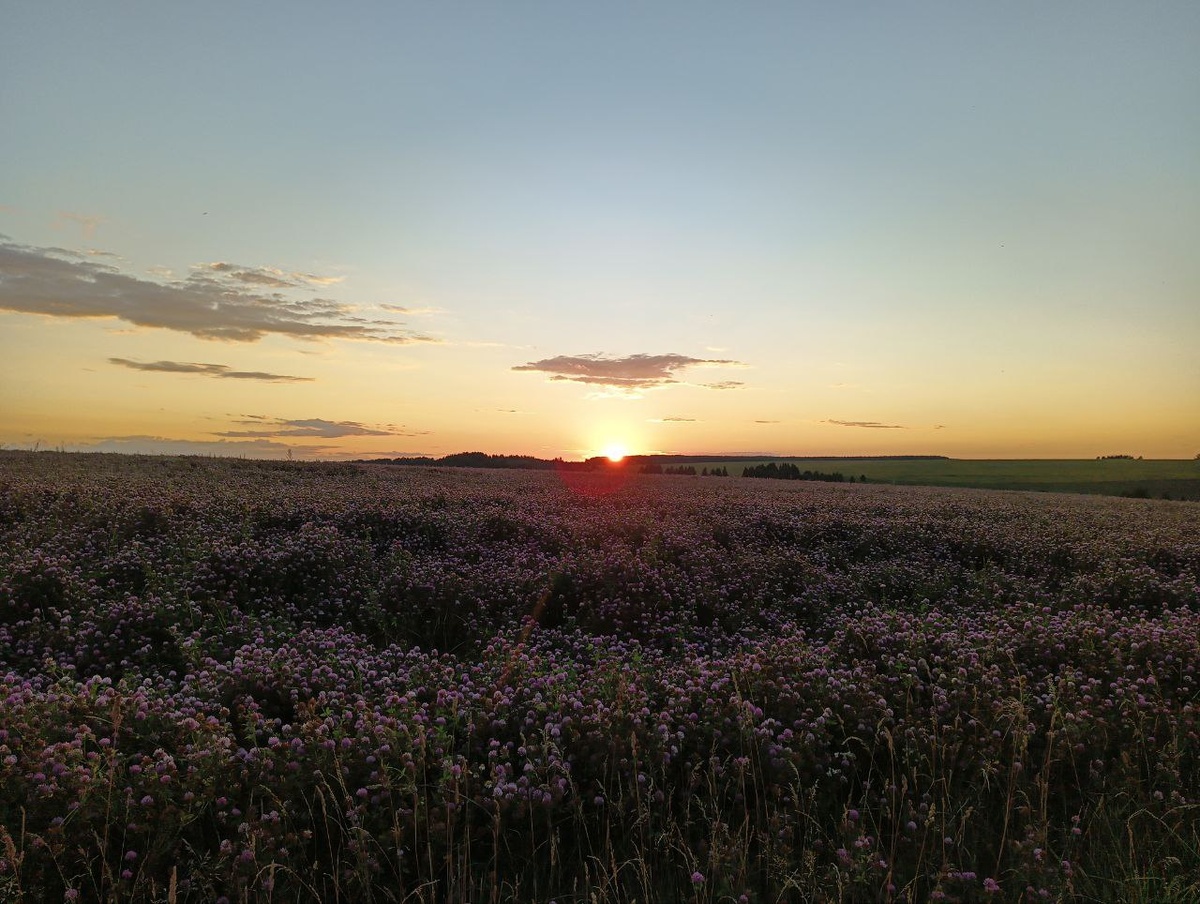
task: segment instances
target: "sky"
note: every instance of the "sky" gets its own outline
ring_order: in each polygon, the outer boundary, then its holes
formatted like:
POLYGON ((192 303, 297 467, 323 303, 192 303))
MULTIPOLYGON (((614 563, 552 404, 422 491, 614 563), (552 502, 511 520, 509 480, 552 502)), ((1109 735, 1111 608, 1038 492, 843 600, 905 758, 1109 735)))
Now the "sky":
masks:
POLYGON ((825 3, 575 2, 66 2, 4 3, 0 45, 0 446, 332 459, 480 451, 573 459, 610 452, 805 455, 941 454, 964 458, 1194 457, 1200 449, 1200 4, 1193 2, 825 3))

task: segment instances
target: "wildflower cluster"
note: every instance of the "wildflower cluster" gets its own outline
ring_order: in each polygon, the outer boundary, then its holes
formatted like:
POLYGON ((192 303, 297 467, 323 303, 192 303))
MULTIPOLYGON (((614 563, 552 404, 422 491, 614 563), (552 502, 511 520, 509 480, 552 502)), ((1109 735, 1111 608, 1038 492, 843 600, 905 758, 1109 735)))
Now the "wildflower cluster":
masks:
POLYGON ((684 485, 665 477, 473 471, 0 453, 0 898, 7 900, 371 900, 686 901, 1160 899, 1200 892, 1200 506, 1130 500, 802 482, 728 481, 684 485))

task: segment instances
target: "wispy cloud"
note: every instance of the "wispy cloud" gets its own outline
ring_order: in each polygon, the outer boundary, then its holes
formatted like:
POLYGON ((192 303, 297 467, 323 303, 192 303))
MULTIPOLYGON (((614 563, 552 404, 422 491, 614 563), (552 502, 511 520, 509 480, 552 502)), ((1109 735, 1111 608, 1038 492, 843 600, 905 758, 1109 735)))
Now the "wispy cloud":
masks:
POLYGON ((279 459, 291 454, 320 456, 337 450, 335 446, 308 444, 297 446, 265 439, 258 439, 234 441, 224 440, 184 440, 148 435, 104 437, 93 442, 72 444, 65 447, 70 451, 95 452, 113 452, 127 454, 156 454, 220 456, 279 459))
POLYGON ((89 215, 72 212, 59 211, 53 224, 56 229, 60 229, 69 223, 79 226, 85 239, 93 238, 98 227, 108 219, 98 215, 89 215))
POLYGON ((273 288, 307 288, 332 285, 343 281, 344 277, 326 276, 297 272, 288 272, 272 267, 251 267, 224 262, 215 262, 196 266, 192 271, 214 276, 229 283, 243 284, 273 288))
POLYGON ((515 366, 512 370, 546 373, 552 381, 563 381, 603 387, 621 393, 631 393, 641 390, 658 388, 683 382, 677 378, 680 371, 697 367, 743 366, 741 362, 725 359, 702 359, 672 353, 655 355, 637 354, 621 357, 601 353, 572 356, 558 356, 515 366))
POLYGON ((782 422, 780 420, 762 419, 756 419, 753 423, 762 425, 769 424, 777 424, 782 422))
POLYGON ((447 313, 446 311, 440 308, 430 306, 416 307, 410 307, 386 303, 382 303, 377 306, 386 312, 401 314, 409 316, 424 316, 447 313))
POLYGON ((737 389, 742 387, 746 384, 740 381, 734 381, 731 380, 700 384, 703 388, 719 391, 737 389))
POLYGON ((165 361, 149 362, 140 362, 122 358, 108 358, 111 364, 141 371, 170 373, 193 374, 225 379, 252 380, 268 382, 311 382, 313 378, 260 372, 232 370, 229 366, 219 364, 165 361))
POLYGON ((292 420, 273 418, 260 415, 246 415, 235 423, 251 428, 245 429, 213 432, 218 436, 224 437, 271 438, 318 438, 333 439, 351 436, 409 436, 426 435, 428 431, 414 431, 393 425, 373 426, 355 422, 336 422, 317 418, 292 420))
POLYGON ((908 429, 902 425, 885 424, 880 422, 870 421, 850 421, 831 419, 827 419, 824 423, 847 427, 853 427, 877 429, 908 429))
POLYGON ((697 418, 677 416, 666 416, 668 417, 649 419, 654 423, 692 423, 697 421, 697 418))
MULTIPOLYGON (((114 318, 142 327, 179 331, 206 339, 252 342, 271 334, 310 340, 338 338, 404 344, 437 340, 406 329, 402 323, 361 317, 355 306, 322 298, 292 298, 279 291, 265 292, 248 286, 244 279, 208 267, 194 270, 186 280, 156 281, 123 273, 119 269, 61 249, 22 246, 0 237, 0 310, 65 318, 114 318)), ((238 274, 252 272, 243 267, 238 274)), ((293 288, 304 288, 298 281, 293 288)))

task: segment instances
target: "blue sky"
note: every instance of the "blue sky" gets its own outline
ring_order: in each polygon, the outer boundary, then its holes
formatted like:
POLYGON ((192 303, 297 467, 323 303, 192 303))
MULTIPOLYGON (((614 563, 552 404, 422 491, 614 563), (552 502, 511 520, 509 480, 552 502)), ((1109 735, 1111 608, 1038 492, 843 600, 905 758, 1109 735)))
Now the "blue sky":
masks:
POLYGON ((1194 4, 527 4, 27 4, 8 11, 0 45, 0 231, 11 250, 0 273, 0 379, 19 390, 0 398, 0 443, 83 447, 236 448, 249 453, 335 455, 470 449, 576 455, 619 443, 637 451, 938 452, 967 456, 1085 456, 1121 452, 1184 458, 1200 450, 1200 163, 1200 7, 1194 4), (279 306, 328 325, 388 321, 388 337, 329 332, 299 335, 272 319, 255 339, 190 329, 177 312, 194 301, 193 320, 222 298, 279 306), (228 437, 244 419, 332 423, 325 436, 228 437), (96 298, 92 266, 127 277, 96 298), (304 379, 223 378, 221 372, 304 379))

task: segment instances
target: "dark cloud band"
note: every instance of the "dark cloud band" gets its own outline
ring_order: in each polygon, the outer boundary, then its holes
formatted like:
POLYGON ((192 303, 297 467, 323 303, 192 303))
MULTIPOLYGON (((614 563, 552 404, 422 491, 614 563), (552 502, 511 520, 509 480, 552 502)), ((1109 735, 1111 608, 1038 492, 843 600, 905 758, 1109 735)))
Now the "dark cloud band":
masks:
POLYGON ((313 378, 269 373, 265 372, 237 371, 231 370, 227 365, 204 363, 162 361, 152 362, 141 362, 120 358, 108 358, 111 364, 145 372, 192 374, 225 379, 253 380, 267 382, 311 382, 313 378))
POLYGON ((291 420, 252 415, 236 422, 249 428, 218 432, 213 435, 231 438, 316 438, 333 439, 351 436, 408 436, 423 435, 422 431, 412 431, 390 425, 380 426, 371 426, 356 422, 335 422, 317 418, 291 420))
POLYGON ((902 425, 894 425, 871 421, 849 421, 829 419, 824 422, 839 426, 877 429, 907 429, 902 425))

